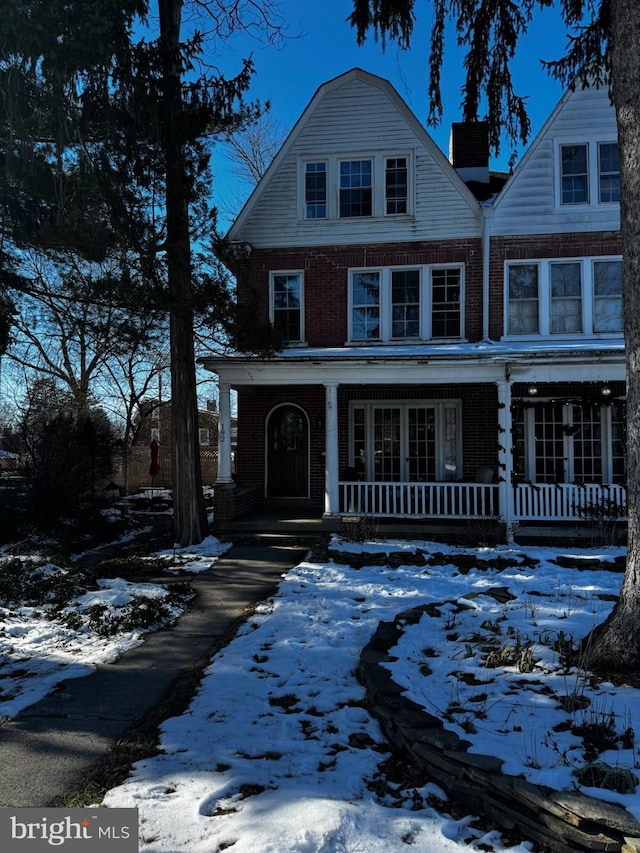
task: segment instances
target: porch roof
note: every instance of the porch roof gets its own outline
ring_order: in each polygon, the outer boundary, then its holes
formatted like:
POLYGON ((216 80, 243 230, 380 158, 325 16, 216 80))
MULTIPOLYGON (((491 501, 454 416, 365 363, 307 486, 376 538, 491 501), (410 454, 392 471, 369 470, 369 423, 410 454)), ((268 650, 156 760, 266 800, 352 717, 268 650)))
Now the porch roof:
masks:
POLYGON ((199 363, 232 385, 277 383, 284 384, 321 384, 330 382, 340 384, 385 384, 397 382, 447 384, 466 382, 495 382, 509 376, 515 381, 622 381, 625 377, 624 341, 617 339, 584 339, 512 341, 465 343, 368 345, 319 348, 291 347, 267 358, 249 354, 234 352, 200 358, 199 363))

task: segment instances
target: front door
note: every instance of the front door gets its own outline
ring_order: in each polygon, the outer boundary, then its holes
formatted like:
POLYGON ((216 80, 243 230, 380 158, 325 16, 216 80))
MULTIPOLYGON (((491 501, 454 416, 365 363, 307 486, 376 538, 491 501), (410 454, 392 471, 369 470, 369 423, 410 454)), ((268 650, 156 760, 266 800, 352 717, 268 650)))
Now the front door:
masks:
POLYGON ((306 418, 301 410, 292 406, 282 406, 270 414, 268 429, 267 492, 268 497, 293 498, 308 498, 308 431, 306 418))

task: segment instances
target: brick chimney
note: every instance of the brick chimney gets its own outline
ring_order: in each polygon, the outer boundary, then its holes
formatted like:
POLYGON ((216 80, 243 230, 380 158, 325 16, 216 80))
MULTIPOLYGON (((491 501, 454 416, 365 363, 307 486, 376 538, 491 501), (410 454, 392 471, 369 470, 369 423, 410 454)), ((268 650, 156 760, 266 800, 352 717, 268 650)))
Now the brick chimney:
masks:
POLYGON ((490 183, 489 158, 488 123, 484 120, 474 122, 460 122, 452 123, 449 150, 449 160, 464 182, 490 183))

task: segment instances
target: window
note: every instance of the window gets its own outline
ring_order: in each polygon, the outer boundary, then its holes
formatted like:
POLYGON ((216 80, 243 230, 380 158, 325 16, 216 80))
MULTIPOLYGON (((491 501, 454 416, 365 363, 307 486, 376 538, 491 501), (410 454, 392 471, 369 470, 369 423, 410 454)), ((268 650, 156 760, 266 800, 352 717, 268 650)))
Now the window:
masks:
POLYGON ((516 473, 531 482, 545 483, 566 482, 591 483, 625 483, 624 404, 616 399, 610 406, 586 401, 581 403, 544 400, 533 406, 517 409, 514 413, 514 461, 516 473))
POLYGON ((305 218, 312 219, 326 218, 327 214, 327 174, 325 162, 314 162, 305 164, 305 218))
POLYGON ((352 404, 350 420, 350 462, 361 478, 378 482, 406 482, 421 483, 461 479, 460 403, 454 400, 438 401, 416 402, 418 401, 385 403, 371 401, 352 404))
POLYGON ((435 338, 457 337, 461 336, 461 323, 460 284, 461 272, 459 268, 431 269, 432 299, 432 321, 431 336, 435 338))
POLYGON ((602 141, 591 143, 584 142, 558 145, 558 165, 559 181, 557 201, 559 205, 590 205, 595 206, 601 204, 620 203, 620 172, 618 143, 614 141, 608 142, 602 141))
POLYGON ((538 264, 518 264, 509 266, 508 271, 508 312, 507 331, 508 335, 527 334, 537 334, 539 330, 538 264))
POLYGON ((552 263, 550 267, 551 275, 551 333, 582 333, 582 302, 581 269, 580 263, 552 263))
POLYGON ((623 327, 622 298, 622 261, 617 258, 592 259, 584 258, 573 260, 549 260, 508 263, 505 276, 507 293, 505 326, 507 336, 621 334, 623 327))
POLYGON ((415 341, 438 338, 450 338, 461 339, 463 326, 462 310, 463 300, 462 287, 463 275, 461 266, 441 267, 424 266, 415 268, 386 268, 371 270, 353 270, 350 274, 350 341, 415 341))
POLYGON ((199 428, 199 442, 200 446, 210 446, 210 432, 208 428, 199 428))
POLYGON ((420 270, 394 270, 391 274, 392 300, 392 328, 391 337, 396 338, 418 338, 420 333, 420 270))
POLYGON ((300 157, 298 161, 298 217, 301 222, 315 222, 321 227, 319 220, 360 219, 412 216, 414 208, 414 177, 415 155, 413 151, 382 151, 374 154, 364 151, 315 157, 300 157))
POLYGON ((620 173, 618 143, 601 143, 598 148, 599 160, 599 201, 603 203, 620 201, 620 173))
POLYGON ((563 204, 589 203, 587 155, 587 144, 578 145, 561 145, 561 199, 563 204))
POLYGON ((385 187, 386 209, 386 214, 407 214, 408 185, 407 157, 398 157, 396 158, 387 158, 385 166, 385 187))
POLYGON ((595 261, 593 267, 594 291, 594 308, 593 312, 595 332, 614 332, 623 330, 622 292, 622 263, 618 260, 611 261, 595 261))
POLYGON ((281 334, 287 343, 301 343, 303 339, 303 278, 301 272, 289 273, 271 273, 271 320, 274 326, 281 334))
POLYGON ((379 339, 380 335, 380 272, 359 272, 352 275, 352 337, 357 340, 379 339))
POLYGON ((341 218, 371 216, 373 211, 372 174, 372 160, 351 160, 340 162, 340 193, 339 214, 341 218))

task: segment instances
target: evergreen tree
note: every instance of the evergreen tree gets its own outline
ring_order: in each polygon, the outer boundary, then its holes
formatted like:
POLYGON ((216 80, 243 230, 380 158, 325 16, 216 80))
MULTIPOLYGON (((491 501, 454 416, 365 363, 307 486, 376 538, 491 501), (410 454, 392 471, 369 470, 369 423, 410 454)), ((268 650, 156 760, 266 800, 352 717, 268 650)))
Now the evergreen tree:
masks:
MULTIPOLYGON (((201 489, 194 351, 194 279, 192 247, 194 212, 212 228, 216 227, 210 212, 203 212, 210 192, 209 141, 213 135, 227 133, 258 116, 260 106, 243 102, 254 69, 248 60, 232 80, 202 69, 206 37, 197 30, 182 38, 184 0, 158 0, 156 9, 146 0, 12 0, 0 0, 4 34, 0 62, 0 239, 16 248, 11 261, 18 263, 18 249, 27 245, 52 253, 79 252, 85 259, 100 262, 112 255, 135 255, 146 289, 132 290, 122 276, 129 299, 165 308, 169 315, 173 412, 171 444, 173 462, 174 522, 176 540, 183 546, 200 542, 208 530, 201 489), (141 37, 146 26, 151 38, 141 37)), ((271 2, 226 4, 221 0, 194 3, 192 11, 209 15, 210 35, 223 39, 237 29, 256 23, 269 33, 277 33, 268 20, 271 2)), ((10 273, 7 263, 0 268, 0 287, 10 273)))

